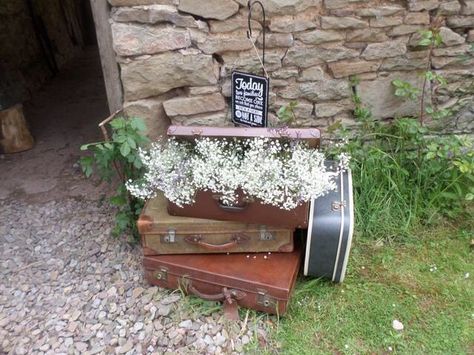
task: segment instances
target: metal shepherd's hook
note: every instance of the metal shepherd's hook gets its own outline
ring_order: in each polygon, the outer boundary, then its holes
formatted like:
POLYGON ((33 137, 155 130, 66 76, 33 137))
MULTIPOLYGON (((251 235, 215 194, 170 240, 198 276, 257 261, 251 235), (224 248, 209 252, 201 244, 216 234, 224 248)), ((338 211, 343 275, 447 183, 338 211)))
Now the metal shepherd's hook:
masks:
MULTIPOLYGON (((248 3, 248 27, 247 36, 249 40, 251 40, 252 34, 251 21, 252 13, 252 9, 253 5, 258 4, 261 6, 263 15, 263 22, 262 26, 263 32, 263 56, 261 62, 265 75, 268 76, 267 74, 264 66, 265 62, 265 52, 266 48, 265 41, 266 30, 265 29, 266 19, 265 10, 263 4, 259 1, 254 1, 250 0, 248 3)), ((258 56, 258 51, 257 54, 258 56)))

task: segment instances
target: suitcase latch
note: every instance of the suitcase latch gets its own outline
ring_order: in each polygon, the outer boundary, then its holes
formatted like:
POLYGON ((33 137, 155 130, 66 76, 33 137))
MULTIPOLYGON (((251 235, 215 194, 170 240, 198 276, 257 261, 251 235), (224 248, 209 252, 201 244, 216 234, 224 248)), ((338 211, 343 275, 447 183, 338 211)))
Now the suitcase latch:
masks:
POLYGON ((267 231, 266 226, 261 226, 260 229, 260 240, 265 241, 269 241, 274 239, 274 237, 272 233, 267 231))
POLYGON ((161 281, 167 281, 168 268, 162 267, 157 271, 156 271, 154 275, 156 279, 160 280, 161 281))
POLYGON ((170 228, 168 231, 168 234, 166 235, 161 236, 161 238, 160 238, 162 243, 175 243, 176 241, 176 233, 175 229, 170 228))
POLYGON ((261 305, 267 308, 275 308, 276 304, 276 300, 272 297, 267 294, 267 291, 263 290, 257 290, 257 304, 261 305))
POLYGON ((331 205, 331 210, 334 211, 338 211, 342 209, 342 207, 347 207, 347 203, 344 199, 343 201, 333 201, 331 205))

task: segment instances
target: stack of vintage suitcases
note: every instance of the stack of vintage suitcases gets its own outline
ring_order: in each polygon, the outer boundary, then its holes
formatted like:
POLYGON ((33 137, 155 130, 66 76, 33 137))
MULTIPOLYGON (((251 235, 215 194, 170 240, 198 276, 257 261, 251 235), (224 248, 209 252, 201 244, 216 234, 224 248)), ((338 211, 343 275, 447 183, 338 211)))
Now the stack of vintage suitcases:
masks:
MULTIPOLYGON (((206 191, 197 194, 195 203, 181 208, 167 201, 161 194, 147 202, 138 222, 138 228, 141 235, 144 257, 143 261, 146 278, 151 284, 166 288, 181 289, 185 292, 208 300, 223 301, 226 316, 236 319, 238 305, 270 313, 283 314, 286 310, 302 262, 304 275, 328 278, 339 283, 344 278, 353 230, 353 212, 352 185, 350 171, 340 172, 337 180, 338 188, 327 195, 288 211, 254 201, 242 201, 236 206, 229 207, 220 203, 218 196, 206 191)), ((272 139, 304 139, 313 147, 319 146, 320 131, 312 128, 279 130, 263 128, 223 128, 172 126, 168 129, 168 135, 181 139, 192 139, 197 136, 216 137, 268 137, 272 139)))

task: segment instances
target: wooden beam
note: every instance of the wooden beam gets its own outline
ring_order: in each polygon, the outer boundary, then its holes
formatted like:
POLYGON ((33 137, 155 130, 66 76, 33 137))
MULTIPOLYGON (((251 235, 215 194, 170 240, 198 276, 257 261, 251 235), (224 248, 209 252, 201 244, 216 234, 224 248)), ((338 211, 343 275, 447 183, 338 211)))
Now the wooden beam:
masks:
POLYGON ((90 0, 96 31, 98 44, 102 67, 106 90, 108 101, 109 110, 111 114, 121 109, 123 105, 123 98, 122 87, 120 77, 120 73, 112 43, 112 38, 111 27, 109 21, 110 7, 107 0, 90 0))

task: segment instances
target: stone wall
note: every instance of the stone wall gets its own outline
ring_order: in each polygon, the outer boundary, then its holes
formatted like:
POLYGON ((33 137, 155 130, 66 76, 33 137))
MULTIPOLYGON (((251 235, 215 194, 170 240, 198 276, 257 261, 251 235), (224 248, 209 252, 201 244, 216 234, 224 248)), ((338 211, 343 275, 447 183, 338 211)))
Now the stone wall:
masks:
MULTIPOLYGON (((30 93, 40 87, 53 73, 46 60, 36 33, 31 14, 25 0, 0 1, 0 109, 28 99, 30 93)), ((77 8, 77 2, 73 0, 36 0, 32 2, 36 13, 41 20, 49 38, 54 58, 59 68, 76 55, 81 48, 77 38, 73 38, 76 34, 73 27, 68 27, 68 19, 78 19, 77 8)))
MULTIPOLYGON (((437 13, 443 16, 441 34, 445 44, 433 52, 432 69, 448 78, 448 85, 443 88, 432 86, 427 94, 427 100, 439 105, 451 105, 459 94, 466 98, 465 105, 455 121, 458 129, 473 129, 474 58, 471 50, 474 39, 474 0, 449 1, 427 0, 398 1, 322 0, 263 0, 267 14, 267 35, 266 68, 271 77, 270 118, 274 120, 277 109, 293 100, 299 101, 296 110, 299 125, 325 127, 337 120, 353 125, 351 94, 353 89, 357 90, 365 104, 371 106, 375 116, 382 119, 417 113, 418 107, 395 97, 391 83, 394 79, 406 80, 421 87, 420 72, 426 68, 428 51, 418 45, 421 29, 428 28, 437 13), (358 83, 353 87, 352 76, 357 76, 358 83)), ((136 114, 143 114, 153 128, 153 135, 158 135, 169 122, 188 125, 192 124, 231 125, 229 103, 231 70, 236 69, 261 73, 261 68, 250 41, 246 38, 247 24, 247 0, 108 0, 112 6, 111 17, 114 45, 120 67, 125 101, 124 106, 136 114)), ((252 27, 257 46, 261 48, 261 17, 256 6, 252 27)))

